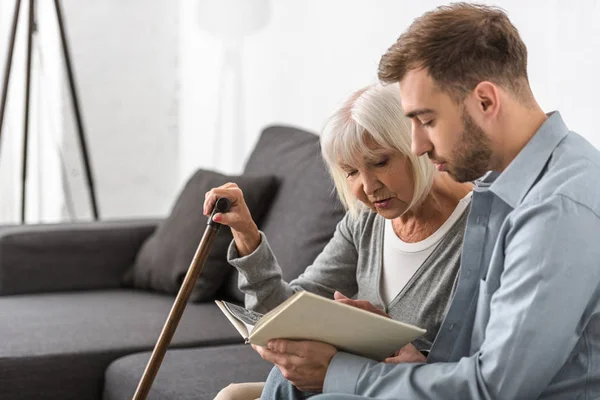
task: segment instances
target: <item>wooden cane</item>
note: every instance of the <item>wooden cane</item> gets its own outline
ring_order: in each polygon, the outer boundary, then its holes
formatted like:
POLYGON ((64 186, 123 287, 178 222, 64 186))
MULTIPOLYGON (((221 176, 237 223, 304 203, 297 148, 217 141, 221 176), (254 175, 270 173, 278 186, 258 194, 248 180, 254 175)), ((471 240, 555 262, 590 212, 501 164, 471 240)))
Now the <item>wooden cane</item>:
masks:
POLYGON ((148 394, 160 367, 168 347, 175 333, 177 327, 198 277, 201 272, 219 228, 221 225, 212 220, 213 215, 217 212, 224 213, 229 211, 231 204, 229 200, 225 198, 221 198, 217 200, 212 213, 209 218, 206 229, 197 249, 187 273, 163 328, 146 367, 137 387, 133 400, 145 400, 148 394))

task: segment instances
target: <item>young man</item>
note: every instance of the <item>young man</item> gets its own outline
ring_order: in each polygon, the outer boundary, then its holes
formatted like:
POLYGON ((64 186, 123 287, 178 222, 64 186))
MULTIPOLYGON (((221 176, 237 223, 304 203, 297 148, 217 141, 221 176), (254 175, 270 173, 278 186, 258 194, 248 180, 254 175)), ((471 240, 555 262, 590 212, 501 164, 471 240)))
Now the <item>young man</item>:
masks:
MULTIPOLYGON (((600 248, 593 239, 600 230, 600 153, 576 133, 569 131, 558 112, 544 114, 534 98, 526 78, 527 51, 516 29, 502 11, 492 7, 460 3, 438 8, 419 17, 388 51, 380 62, 379 77, 383 82, 399 82, 404 113, 412 119, 413 152, 426 155, 458 181, 478 180, 473 195, 456 293, 426 363, 383 364, 341 352, 321 351, 327 355, 307 366, 302 357, 314 353, 309 342, 274 341, 262 356, 276 360, 283 375, 298 388, 320 388, 325 394, 314 399, 386 398, 403 399, 585 399, 600 398, 600 248)), ((274 393, 267 383, 264 393, 274 393)))

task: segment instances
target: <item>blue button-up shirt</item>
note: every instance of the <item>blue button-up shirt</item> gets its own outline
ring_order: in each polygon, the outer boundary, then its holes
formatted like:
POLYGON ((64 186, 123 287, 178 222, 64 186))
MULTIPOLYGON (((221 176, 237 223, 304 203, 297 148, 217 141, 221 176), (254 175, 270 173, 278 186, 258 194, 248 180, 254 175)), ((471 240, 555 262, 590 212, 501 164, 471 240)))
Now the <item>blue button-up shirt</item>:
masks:
POLYGON ((373 397, 400 399, 600 399, 600 243, 596 242, 596 235, 600 235, 600 153, 579 135, 568 130, 559 114, 555 111, 545 122, 503 173, 489 173, 475 186, 465 237, 460 275, 454 297, 429 356, 427 364, 384 364, 345 353, 338 353, 333 359, 326 376, 324 392, 350 393, 373 397))

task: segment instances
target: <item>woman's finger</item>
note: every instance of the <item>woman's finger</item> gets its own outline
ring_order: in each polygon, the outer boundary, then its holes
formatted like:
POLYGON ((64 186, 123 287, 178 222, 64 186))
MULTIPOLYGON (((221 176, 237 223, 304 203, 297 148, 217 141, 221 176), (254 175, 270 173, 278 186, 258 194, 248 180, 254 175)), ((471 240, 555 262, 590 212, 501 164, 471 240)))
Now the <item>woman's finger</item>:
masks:
POLYGON ((344 295, 340 292, 339 291, 335 291, 334 294, 334 299, 337 300, 351 300, 351 299, 344 295))
POLYGON ((203 207, 203 214, 207 216, 211 213, 215 204, 218 199, 223 197, 228 198, 231 202, 233 206, 239 203, 242 197, 242 193, 240 189, 234 183, 233 186, 226 188, 221 187, 212 189, 205 194, 205 199, 203 207))

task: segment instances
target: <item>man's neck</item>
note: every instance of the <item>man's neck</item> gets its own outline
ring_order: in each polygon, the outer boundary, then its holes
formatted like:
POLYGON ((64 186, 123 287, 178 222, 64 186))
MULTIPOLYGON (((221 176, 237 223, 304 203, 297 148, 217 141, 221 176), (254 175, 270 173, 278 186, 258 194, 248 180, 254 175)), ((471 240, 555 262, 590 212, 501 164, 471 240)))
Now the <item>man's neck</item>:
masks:
POLYGON ((514 104, 504 112, 496 137, 496 145, 495 158, 492 169, 498 172, 504 171, 512 161, 521 151, 536 133, 548 117, 537 103, 532 107, 524 107, 521 105, 514 104))

